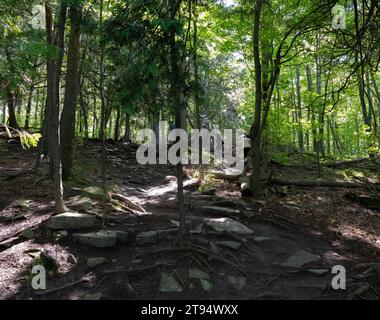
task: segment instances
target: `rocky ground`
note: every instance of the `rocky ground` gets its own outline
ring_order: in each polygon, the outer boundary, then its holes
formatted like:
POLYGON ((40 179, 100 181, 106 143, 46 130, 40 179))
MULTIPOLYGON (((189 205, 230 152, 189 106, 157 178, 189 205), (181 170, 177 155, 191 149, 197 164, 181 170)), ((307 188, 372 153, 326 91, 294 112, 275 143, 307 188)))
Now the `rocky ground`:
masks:
MULTIPOLYGON (((204 186, 195 179, 195 171, 189 169, 185 185, 188 226, 191 231, 185 246, 177 247, 178 218, 176 212, 176 181, 173 168, 166 166, 141 166, 136 163, 133 147, 108 145, 108 177, 112 192, 105 199, 100 189, 99 166, 100 146, 95 143, 88 143, 79 148, 75 179, 65 185, 65 200, 71 212, 52 217, 51 181, 42 174, 35 175, 24 171, 32 166, 34 154, 17 146, 2 146, 0 154, 0 299, 278 299, 378 299, 380 290, 379 271, 380 233, 379 210, 365 208, 347 197, 348 190, 321 188, 284 188, 278 190, 271 187, 266 199, 259 201, 241 197, 238 184, 214 179, 208 175, 204 186), (44 264, 48 270, 47 290, 33 291, 31 284, 33 265, 44 264), (335 264, 344 266, 347 272, 346 290, 333 290, 332 285, 332 268, 335 264)), ((284 176, 294 176, 290 168, 273 167, 275 172, 284 176)), ((376 174, 369 170, 364 176, 376 179, 376 174)), ((313 174, 310 169, 297 174, 313 174)))

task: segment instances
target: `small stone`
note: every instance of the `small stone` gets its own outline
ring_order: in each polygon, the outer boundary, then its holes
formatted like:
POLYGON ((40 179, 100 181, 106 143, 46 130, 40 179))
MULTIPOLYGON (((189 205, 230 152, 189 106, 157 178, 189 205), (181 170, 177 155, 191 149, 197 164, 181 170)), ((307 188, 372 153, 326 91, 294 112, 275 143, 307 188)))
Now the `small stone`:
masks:
POLYGON ((97 301, 101 299, 103 295, 101 294, 103 293, 96 293, 92 294, 87 294, 84 298, 84 300, 90 300, 97 301))
POLYGON ((68 212, 52 217, 49 221, 47 227, 54 230, 76 230, 95 227, 96 223, 96 217, 88 214, 83 214, 72 212, 68 212))
POLYGON ((254 241, 258 243, 267 242, 265 241, 269 241, 273 240, 269 237, 263 237, 257 236, 259 237, 254 237, 254 241))
POLYGON ((300 268, 306 264, 314 262, 318 262, 321 258, 319 255, 315 255, 303 250, 301 250, 292 256, 285 262, 280 264, 281 266, 286 267, 293 268, 297 269, 300 268))
POLYGON ((200 279, 201 285, 204 291, 205 290, 206 292, 210 292, 213 288, 213 287, 212 283, 205 279, 200 279))
POLYGON ((174 277, 165 273, 164 272, 161 276, 159 291, 165 293, 182 292, 183 290, 183 288, 182 287, 174 277))
POLYGON ((229 283, 237 290, 242 290, 246 285, 246 278, 242 277, 229 276, 228 279, 229 283))
POLYGON ((35 234, 33 230, 31 229, 27 229, 25 230, 19 235, 23 238, 30 240, 34 238, 35 236, 35 234))
POLYGON ((190 269, 189 270, 189 278, 194 279, 202 279, 209 280, 210 278, 210 276, 208 274, 201 270, 197 268, 192 268, 190 269))
POLYGON ((90 268, 95 268, 107 262, 107 259, 103 257, 96 257, 94 258, 88 258, 87 261, 87 266, 90 268))
POLYGON ((216 218, 212 219, 205 219, 207 225, 215 230, 215 231, 220 232, 225 232, 225 231, 234 233, 242 235, 251 235, 255 232, 254 231, 250 229, 243 224, 230 218, 216 218))
POLYGON ((70 254, 67 259, 68 262, 72 264, 77 264, 78 262, 76 257, 72 254, 70 254))

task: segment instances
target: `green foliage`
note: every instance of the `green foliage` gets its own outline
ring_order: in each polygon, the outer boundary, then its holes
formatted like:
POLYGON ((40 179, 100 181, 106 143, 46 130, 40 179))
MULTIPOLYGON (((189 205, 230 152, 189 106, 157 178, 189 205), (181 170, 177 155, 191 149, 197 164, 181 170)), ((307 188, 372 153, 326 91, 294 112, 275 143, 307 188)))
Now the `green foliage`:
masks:
POLYGON ((23 148, 25 149, 30 148, 34 148, 38 146, 38 143, 42 136, 40 135, 42 134, 31 134, 27 132, 23 131, 21 132, 19 132, 20 140, 21 143, 23 148))

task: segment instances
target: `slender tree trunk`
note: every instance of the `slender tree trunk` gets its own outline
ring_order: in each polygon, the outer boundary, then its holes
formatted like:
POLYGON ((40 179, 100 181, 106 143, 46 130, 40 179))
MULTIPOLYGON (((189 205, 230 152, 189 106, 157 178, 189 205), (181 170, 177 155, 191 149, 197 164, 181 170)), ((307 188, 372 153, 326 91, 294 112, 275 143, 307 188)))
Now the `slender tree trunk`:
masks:
POLYGON ((302 129, 302 103, 301 92, 300 75, 300 71, 298 66, 296 69, 296 77, 297 97, 297 103, 298 123, 298 127, 299 125, 298 132, 298 140, 300 151, 303 152, 304 150, 303 127, 302 129))
POLYGON ((156 140, 157 146, 160 142, 160 130, 159 126, 160 116, 160 112, 157 110, 156 110, 152 112, 152 128, 155 133, 156 137, 156 140))
POLYGON ((377 123, 376 114, 374 110, 373 98, 372 96, 370 79, 369 72, 370 71, 366 70, 365 75, 365 83, 367 102, 368 100, 368 102, 369 115, 370 119, 372 114, 372 120, 370 120, 371 124, 373 128, 374 134, 377 135, 377 123), (373 126, 372 124, 373 122, 373 126))
POLYGON ((6 121, 6 104, 4 103, 2 111, 2 123, 4 123, 5 125, 6 121))
POLYGON ((32 79, 32 80, 28 94, 28 101, 27 105, 25 122, 24 127, 27 131, 29 129, 30 125, 30 121, 32 109, 33 93, 35 89, 34 79, 32 79))
POLYGON ((69 13, 71 24, 70 39, 68 49, 68 57, 66 79, 66 86, 64 104, 61 122, 61 142, 62 156, 63 176, 64 180, 70 178, 72 173, 73 159, 73 155, 75 140, 75 134, 76 112, 78 96, 79 78, 80 48, 81 29, 82 17, 82 7, 77 4, 72 4, 69 9, 69 13))
POLYGON ((38 121, 39 105, 40 95, 40 91, 37 87, 36 94, 35 104, 34 117, 34 122, 33 126, 35 127, 36 130, 38 127, 38 121))
POLYGON ((80 103, 83 117, 83 122, 85 134, 85 138, 88 139, 89 137, 89 133, 88 114, 88 105, 84 98, 83 94, 82 89, 80 89, 79 94, 80 103))
MULTIPOLYGON (((100 82, 99 86, 100 88, 101 110, 100 138, 101 140, 101 169, 102 185, 104 193, 106 193, 106 187, 107 183, 106 178, 106 162, 107 160, 105 135, 106 123, 106 109, 104 89, 104 80, 105 76, 104 63, 104 51, 101 47, 100 60, 100 82)), ((103 25, 103 18, 104 0, 100 0, 100 27, 104 26, 103 25)))
MULTIPOLYGON (((377 103, 378 123, 378 133, 380 133, 380 91, 373 73, 374 72, 370 71, 370 75, 371 81, 373 85, 375 91, 377 103)), ((380 134, 379 135, 380 137, 380 134)))
MULTIPOLYGON (((54 170, 53 174, 54 182, 55 204, 55 210, 57 214, 65 212, 66 210, 63 199, 62 168, 60 158, 60 147, 59 116, 59 110, 56 104, 56 96, 55 92, 56 86, 56 62, 53 55, 49 55, 47 59, 47 78, 48 83, 47 104, 49 110, 50 108, 52 112, 51 133, 51 141, 52 159, 54 163, 54 170)), ((53 34, 53 17, 51 5, 49 0, 45 0, 46 19, 47 41, 48 45, 52 46, 54 45, 53 34)))
POLYGON ((199 91, 200 85, 199 73, 198 58, 198 23, 197 4, 197 0, 193 0, 195 1, 193 9, 194 10, 193 29, 193 59, 194 77, 196 88, 194 96, 195 107, 196 117, 196 127, 197 129, 201 129, 201 122, 200 99, 200 95, 199 91))
MULTIPOLYGON (((316 152, 317 152, 317 138, 316 121, 315 114, 313 108, 313 106, 309 106, 309 111, 308 111, 311 116, 311 123, 313 143, 313 151, 316 152)), ((308 86, 308 90, 309 92, 313 92, 313 83, 311 71, 309 65, 306 66, 306 67, 308 86)), ((310 120, 310 116, 309 115, 309 120, 310 120)))
POLYGON ((117 108, 117 112, 115 121, 114 138, 115 142, 119 141, 121 132, 120 128, 121 126, 121 106, 118 106, 117 108))
POLYGON ((354 13, 355 17, 356 44, 355 53, 355 65, 360 67, 359 68, 356 74, 357 78, 357 82, 359 91, 359 96, 362 109, 363 120, 366 127, 366 131, 371 132, 371 119, 370 114, 367 109, 365 98, 365 68, 363 60, 363 56, 362 39, 360 33, 360 25, 359 27, 360 22, 359 11, 358 7, 357 0, 353 0, 354 13))
POLYGON ((262 105, 262 70, 260 58, 260 23, 263 0, 257 0, 255 6, 254 17, 253 47, 255 70, 255 110, 254 121, 250 131, 250 133, 252 144, 251 152, 252 156, 252 166, 253 172, 251 176, 251 186, 254 196, 260 196, 263 192, 263 187, 261 179, 261 127, 262 105))
MULTIPOLYGON (((182 76, 182 64, 179 51, 179 47, 176 41, 176 32, 173 27, 170 33, 170 52, 171 72, 172 76, 171 83, 171 91, 173 106, 176 116, 176 129, 186 129, 186 109, 183 92, 184 88, 184 80, 182 76)), ((177 187, 178 209, 180 224, 180 232, 179 234, 181 243, 184 239, 186 234, 186 215, 184 201, 183 178, 183 166, 181 162, 179 162, 176 167, 177 175, 177 187)), ((178 12, 182 1, 172 1, 170 8, 170 19, 174 20, 178 12)))

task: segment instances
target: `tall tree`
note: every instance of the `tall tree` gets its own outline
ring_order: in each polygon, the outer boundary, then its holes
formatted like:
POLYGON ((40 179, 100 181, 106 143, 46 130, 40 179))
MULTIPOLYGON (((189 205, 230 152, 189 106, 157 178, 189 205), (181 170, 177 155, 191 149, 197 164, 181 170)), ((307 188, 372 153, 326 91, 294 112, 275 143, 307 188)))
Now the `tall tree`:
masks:
POLYGON ((80 47, 82 16, 82 5, 81 1, 76 1, 70 5, 69 12, 69 16, 71 24, 70 37, 68 49, 65 96, 61 122, 61 154, 63 170, 63 178, 66 179, 70 178, 72 173, 73 159, 73 153, 75 141, 75 129, 79 82, 80 47))
MULTIPOLYGON (((56 91, 56 58, 54 52, 50 51, 47 58, 47 107, 51 110, 52 118, 50 134, 51 132, 51 152, 53 164, 54 193, 55 195, 55 211, 57 214, 65 212, 67 210, 64 204, 63 195, 62 169, 60 155, 60 138, 59 121, 60 111, 57 107, 55 89, 56 91)), ((53 11, 49 0, 45 0, 46 21, 47 41, 48 44, 52 49, 54 45, 53 24, 53 11)))

